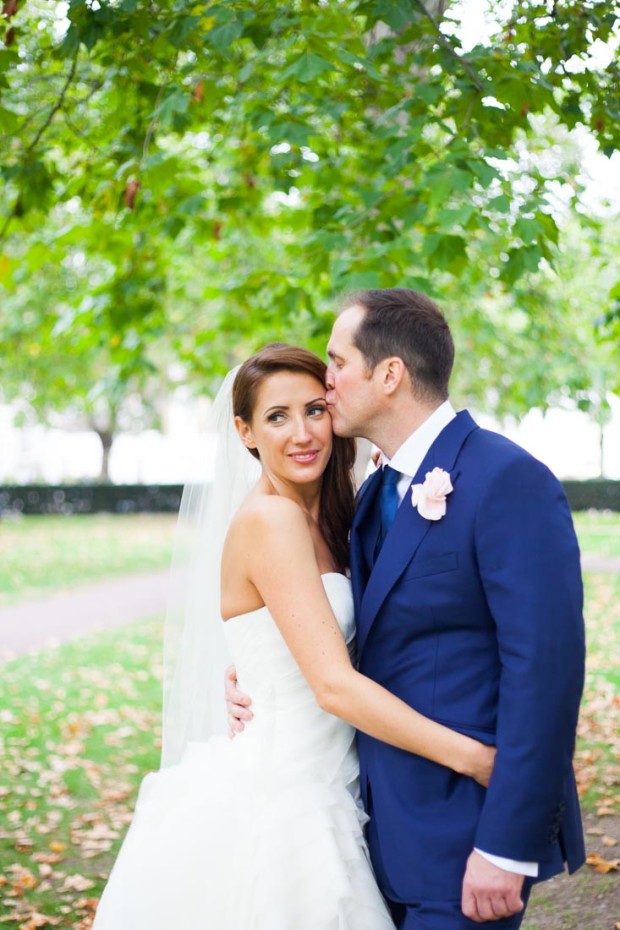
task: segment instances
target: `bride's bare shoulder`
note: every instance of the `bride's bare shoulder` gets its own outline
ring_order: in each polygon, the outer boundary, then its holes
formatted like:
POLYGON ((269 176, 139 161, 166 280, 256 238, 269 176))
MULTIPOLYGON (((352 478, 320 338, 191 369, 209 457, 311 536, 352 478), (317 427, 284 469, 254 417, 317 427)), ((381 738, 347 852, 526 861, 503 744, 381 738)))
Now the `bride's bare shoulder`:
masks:
POLYGON ((307 522, 301 507, 294 501, 282 496, 274 494, 256 493, 249 496, 239 509, 231 525, 231 530, 239 530, 250 529, 254 530, 290 528, 296 525, 307 526, 307 522))

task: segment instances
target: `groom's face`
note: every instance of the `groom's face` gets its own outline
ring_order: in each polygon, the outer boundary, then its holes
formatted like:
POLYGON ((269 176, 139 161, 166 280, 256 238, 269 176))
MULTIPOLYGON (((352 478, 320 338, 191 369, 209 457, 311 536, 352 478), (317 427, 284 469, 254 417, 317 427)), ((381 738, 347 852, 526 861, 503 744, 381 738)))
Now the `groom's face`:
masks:
POLYGON ((375 413, 379 397, 373 373, 368 371, 364 357, 354 343, 355 333, 366 312, 362 306, 355 305, 345 310, 339 317, 334 324, 327 348, 329 360, 326 378, 327 391, 326 398, 331 415, 334 432, 338 435, 346 437, 368 436, 369 426, 375 413))

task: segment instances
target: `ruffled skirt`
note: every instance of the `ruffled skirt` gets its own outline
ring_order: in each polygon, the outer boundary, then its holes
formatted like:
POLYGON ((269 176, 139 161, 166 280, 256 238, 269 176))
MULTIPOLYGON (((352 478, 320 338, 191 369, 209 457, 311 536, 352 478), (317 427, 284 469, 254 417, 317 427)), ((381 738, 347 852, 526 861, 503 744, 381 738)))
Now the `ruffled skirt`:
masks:
POLYGON ((356 783, 326 782, 287 777, 287 773, 252 750, 252 740, 215 738, 206 743, 192 743, 180 764, 147 776, 142 784, 134 818, 99 905, 93 930, 326 930, 395 930, 371 870, 362 826, 367 818, 359 805, 356 783))

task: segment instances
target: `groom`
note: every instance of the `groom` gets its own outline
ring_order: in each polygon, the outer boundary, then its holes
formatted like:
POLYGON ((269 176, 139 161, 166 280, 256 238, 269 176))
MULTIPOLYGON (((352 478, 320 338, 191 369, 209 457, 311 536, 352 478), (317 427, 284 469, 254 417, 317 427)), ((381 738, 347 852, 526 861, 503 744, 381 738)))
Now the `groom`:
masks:
POLYGON ((584 862, 584 847, 572 762, 577 715, 583 681, 584 641, 579 553, 568 507, 559 483, 541 463, 502 436, 479 428, 467 412, 456 414, 447 398, 455 347, 447 323, 436 305, 426 296, 403 288, 363 292, 349 299, 334 326, 328 347, 327 399, 337 435, 366 437, 383 451, 383 465, 361 487, 351 535, 351 570, 357 622, 360 670, 431 718, 498 747, 494 771, 488 790, 444 767, 358 733, 363 803, 370 814, 369 845, 377 878, 400 930, 467 930, 487 921, 504 930, 519 928, 531 884, 561 871, 565 861, 572 872, 584 862))

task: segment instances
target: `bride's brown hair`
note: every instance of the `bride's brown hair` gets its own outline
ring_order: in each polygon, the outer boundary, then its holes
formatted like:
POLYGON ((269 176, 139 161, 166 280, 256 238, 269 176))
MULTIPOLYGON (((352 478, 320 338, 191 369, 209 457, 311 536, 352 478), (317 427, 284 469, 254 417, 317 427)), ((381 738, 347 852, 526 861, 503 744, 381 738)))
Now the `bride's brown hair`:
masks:
MULTIPOLYGON (((349 563, 348 538, 353 515, 355 494, 352 471, 355 458, 355 443, 353 439, 334 436, 332 454, 323 476, 319 512, 319 527, 340 572, 345 571, 349 563)), ((300 372, 310 375, 324 385, 326 374, 326 364, 317 356, 303 348, 280 343, 270 343, 243 363, 236 376, 232 391, 233 413, 247 423, 251 423, 259 387, 265 379, 280 371, 300 372)), ((257 449, 249 449, 251 454, 259 458, 257 449)))

